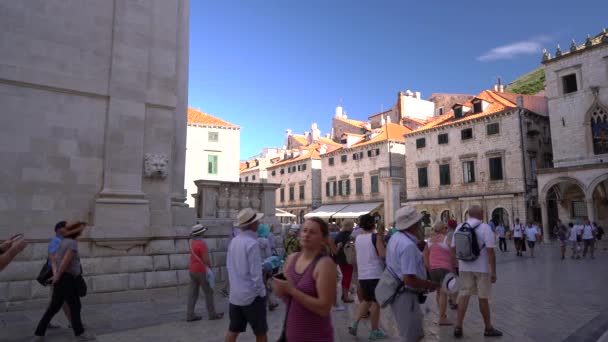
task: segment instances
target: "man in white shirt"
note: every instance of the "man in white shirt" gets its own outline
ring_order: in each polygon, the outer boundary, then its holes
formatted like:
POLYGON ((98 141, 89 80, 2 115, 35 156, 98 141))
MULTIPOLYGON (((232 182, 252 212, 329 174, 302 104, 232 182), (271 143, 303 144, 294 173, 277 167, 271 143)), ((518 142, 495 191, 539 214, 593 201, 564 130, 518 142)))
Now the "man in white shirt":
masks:
POLYGON ((513 234, 514 242, 517 254, 517 256, 522 256, 522 252, 523 236, 524 228, 520 223, 519 218, 516 218, 515 223, 513 226, 513 234))
POLYGON ((496 228, 496 232, 498 236, 499 240, 499 249, 503 252, 508 252, 507 248, 506 239, 506 231, 505 226, 501 223, 499 223, 496 228))
POLYGON ((584 245, 583 254, 583 258, 585 258, 587 253, 588 249, 590 249, 591 259, 595 259, 594 254, 594 244, 596 232, 596 227, 592 226, 589 220, 585 220, 585 223, 583 227, 582 236, 582 240, 584 245))
POLYGON ((525 233, 527 244, 530 250, 530 255, 533 259, 534 257, 534 250, 536 241, 539 236, 539 232, 536 226, 532 225, 532 223, 528 223, 528 224, 525 230, 525 233))
POLYGON ((239 212, 237 221, 234 225, 241 229, 241 233, 234 237, 229 246, 226 260, 230 285, 229 298, 229 315, 230 323, 225 338, 225 342, 236 342, 238 335, 246 330, 246 325, 250 325, 256 337, 256 342, 266 342, 268 327, 266 317, 266 288, 263 281, 262 262, 259 245, 257 238, 257 231, 262 214, 257 214, 252 208, 245 208, 239 212))
MULTIPOLYGON (((495 283, 497 278, 496 273, 495 239, 494 234, 490 226, 482 222, 483 216, 483 210, 479 205, 475 205, 469 209, 469 218, 466 222, 469 226, 473 228, 476 236, 480 251, 477 259, 470 261, 459 260, 459 293, 457 321, 454 330, 454 337, 460 338, 464 335, 462 330, 464 318, 471 295, 477 295, 479 303, 480 312, 483 318, 485 327, 484 336, 489 337, 495 337, 502 336, 502 332, 494 328, 491 322, 491 318, 489 300, 491 293, 491 284, 495 283)), ((461 224, 456 230, 455 235, 452 241, 452 247, 455 254, 456 252, 456 236, 462 228, 461 224)))

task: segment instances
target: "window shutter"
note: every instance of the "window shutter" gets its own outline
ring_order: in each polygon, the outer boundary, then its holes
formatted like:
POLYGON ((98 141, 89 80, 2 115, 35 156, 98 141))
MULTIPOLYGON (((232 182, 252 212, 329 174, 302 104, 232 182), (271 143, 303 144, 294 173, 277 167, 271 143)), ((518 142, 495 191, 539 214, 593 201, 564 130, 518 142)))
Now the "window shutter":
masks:
POLYGON ((328 182, 326 182, 326 196, 329 197, 330 195, 330 183, 328 182))
POLYGON ((339 195, 343 195, 343 186, 342 181, 339 181, 338 184, 338 193, 339 195))
POLYGON ((350 179, 347 179, 345 184, 346 190, 346 195, 350 195, 350 179))

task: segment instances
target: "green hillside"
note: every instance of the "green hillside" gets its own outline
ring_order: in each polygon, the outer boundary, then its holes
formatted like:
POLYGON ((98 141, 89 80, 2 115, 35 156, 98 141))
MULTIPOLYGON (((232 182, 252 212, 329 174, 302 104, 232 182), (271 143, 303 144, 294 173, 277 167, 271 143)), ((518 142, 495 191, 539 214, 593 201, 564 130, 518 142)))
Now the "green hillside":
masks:
POLYGON ((545 85, 545 75, 543 66, 538 68, 520 77, 511 83, 507 87, 507 91, 514 93, 521 94, 533 95, 544 89, 545 85))

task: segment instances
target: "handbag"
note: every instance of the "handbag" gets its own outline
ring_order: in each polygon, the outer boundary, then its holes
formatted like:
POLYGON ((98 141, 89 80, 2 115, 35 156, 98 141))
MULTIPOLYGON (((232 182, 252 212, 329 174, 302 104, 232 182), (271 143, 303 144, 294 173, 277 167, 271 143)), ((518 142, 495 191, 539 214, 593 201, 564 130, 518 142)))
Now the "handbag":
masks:
POLYGON ((49 285, 50 281, 53 276, 53 271, 51 265, 50 267, 50 262, 48 258, 47 258, 36 279, 42 286, 46 286, 49 285))
POLYGON ((388 267, 386 267, 382 274, 378 283, 375 289, 375 294, 377 303, 379 304, 381 308, 385 308, 387 306, 392 303, 404 287, 403 281, 394 276, 388 267))

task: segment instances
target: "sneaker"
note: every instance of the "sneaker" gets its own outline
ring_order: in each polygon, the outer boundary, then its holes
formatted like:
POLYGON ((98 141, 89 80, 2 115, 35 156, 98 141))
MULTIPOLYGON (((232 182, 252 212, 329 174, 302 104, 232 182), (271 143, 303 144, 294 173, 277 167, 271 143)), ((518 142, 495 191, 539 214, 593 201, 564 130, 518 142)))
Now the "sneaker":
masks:
POLYGON ((370 332, 369 339, 370 340, 377 340, 389 338, 388 337, 382 330, 373 330, 370 332))
POLYGON ((345 311, 346 309, 347 308, 343 305, 341 304, 333 307, 333 311, 345 311))
POLYGON ((200 321, 202 318, 202 316, 196 315, 194 316, 189 317, 185 320, 188 322, 200 321))
POLYGON ((83 333, 75 338, 74 341, 77 342, 92 341, 96 341, 96 337, 93 335, 85 333, 83 333))
POLYGON ((357 336, 357 331, 358 325, 355 321, 351 326, 348 327, 348 332, 353 336, 357 336))
POLYGON ((484 332, 484 336, 489 337, 499 337, 503 335, 504 334, 500 331, 494 328, 490 328, 492 329, 486 330, 484 332))
POLYGON ((463 332, 462 327, 455 327, 454 330, 453 334, 455 338, 462 338, 463 336, 463 332))

